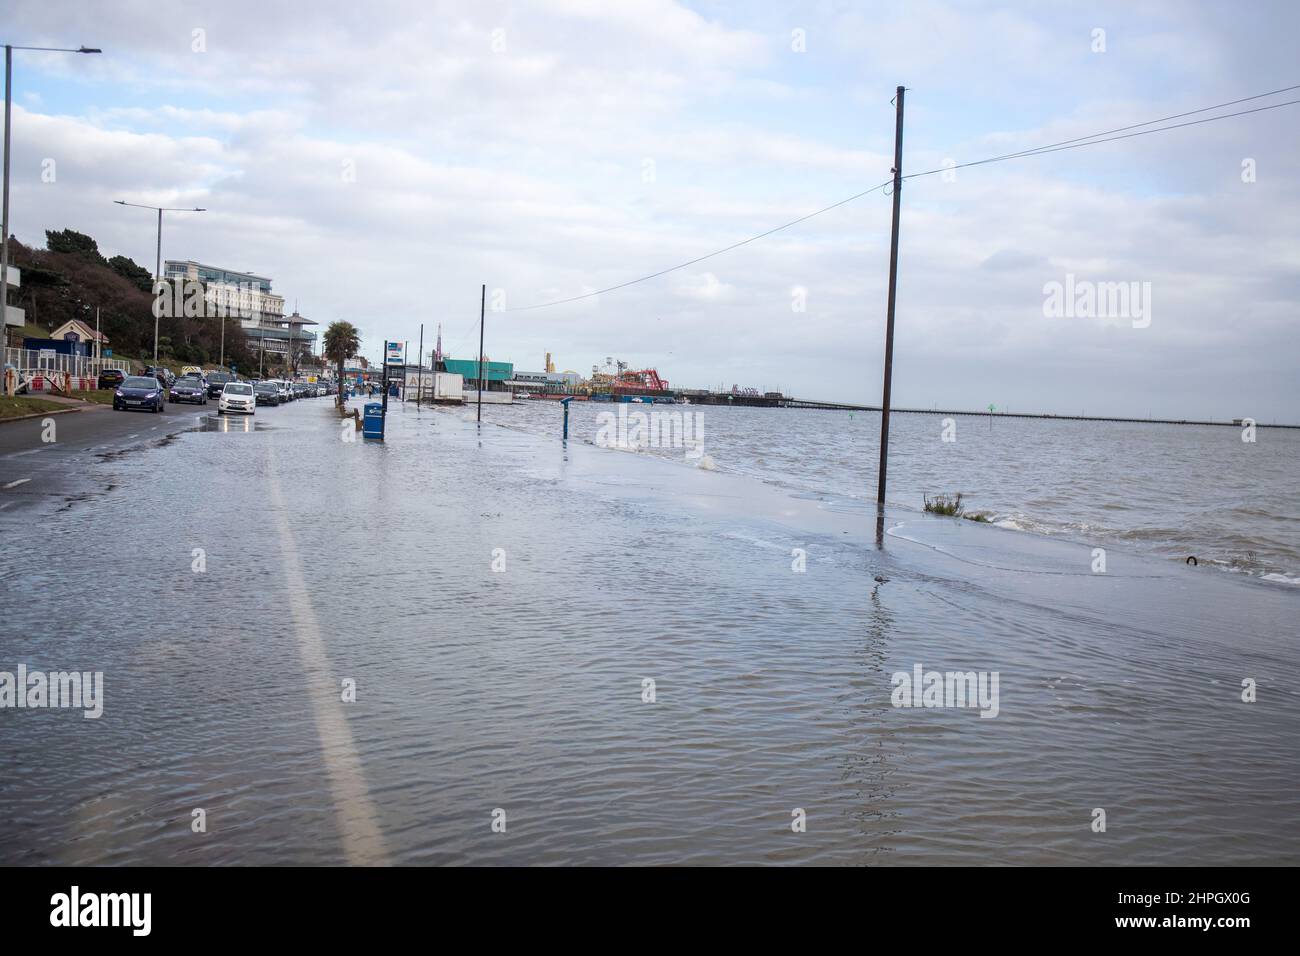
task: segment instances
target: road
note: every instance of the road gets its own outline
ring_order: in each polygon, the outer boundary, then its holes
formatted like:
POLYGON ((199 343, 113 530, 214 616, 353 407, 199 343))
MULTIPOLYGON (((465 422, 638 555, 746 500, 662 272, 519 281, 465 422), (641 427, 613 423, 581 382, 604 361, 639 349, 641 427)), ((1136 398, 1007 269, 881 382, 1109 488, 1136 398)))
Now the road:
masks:
POLYGON ((168 439, 185 430, 202 427, 203 419, 216 413, 214 401, 205 406, 169 404, 162 413, 114 411, 111 407, 98 405, 50 416, 0 423, 0 512, 24 512, 57 501, 81 500, 103 488, 91 475, 90 463, 168 439), (46 441, 47 422, 52 423, 55 441, 46 441))
POLYGON ((0 669, 103 674, 102 714, 89 720, 77 709, 0 708, 0 864, 650 863, 1281 864, 1300 858, 1295 627, 1300 591, 1111 551, 1106 574, 1093 573, 1087 545, 899 510, 877 548, 873 502, 800 495, 743 477, 473 422, 474 409, 436 410, 391 402, 386 442, 365 443, 322 397, 227 420, 197 409, 149 415, 88 412, 49 451, 9 445, 3 463, 11 508, 0 512, 0 669), (894 680, 920 667, 998 677, 996 707, 898 706, 894 680), (1093 808, 1105 807, 1114 832, 1101 836, 1088 826, 1093 808), (1258 704, 1242 700, 1244 678, 1259 684, 1258 704), (806 811, 807 831, 791 830, 795 810, 806 811))

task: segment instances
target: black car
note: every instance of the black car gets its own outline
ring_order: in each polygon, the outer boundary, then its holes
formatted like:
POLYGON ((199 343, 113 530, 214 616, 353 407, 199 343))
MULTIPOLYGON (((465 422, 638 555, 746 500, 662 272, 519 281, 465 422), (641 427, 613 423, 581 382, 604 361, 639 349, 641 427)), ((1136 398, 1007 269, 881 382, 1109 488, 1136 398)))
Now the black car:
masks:
POLYGON ((113 403, 113 410, 146 409, 156 413, 163 411, 166 399, 166 391, 158 380, 151 376, 128 376, 115 392, 113 403))
POLYGON ((269 382, 259 382, 253 386, 256 401, 256 405, 278 406, 281 402, 279 391, 275 385, 269 382))
POLYGON ((150 376, 156 379, 162 387, 167 388, 174 382, 175 378, 173 374, 166 368, 153 366, 145 366, 141 375, 150 376))
POLYGON ((234 381, 234 377, 228 373, 214 371, 209 374, 207 378, 207 396, 211 399, 219 399, 223 390, 224 386, 227 382, 234 381))
POLYGON ((122 384, 126 377, 125 373, 119 369, 104 369, 99 373, 98 380, 98 388, 102 389, 115 388, 122 384))
POLYGON ((208 386, 204 381, 196 376, 184 376, 176 380, 170 390, 170 401, 174 403, 179 402, 191 402, 197 404, 206 404, 208 400, 208 386))

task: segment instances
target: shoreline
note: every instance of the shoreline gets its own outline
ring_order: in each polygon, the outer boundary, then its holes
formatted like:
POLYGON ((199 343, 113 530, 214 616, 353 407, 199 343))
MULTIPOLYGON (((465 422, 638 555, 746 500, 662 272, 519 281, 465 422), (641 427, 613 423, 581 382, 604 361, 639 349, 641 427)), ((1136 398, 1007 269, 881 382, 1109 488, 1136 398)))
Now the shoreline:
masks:
MULTIPOLYGON (((1199 567, 1276 587, 1291 588, 1300 586, 1300 569, 1294 574, 1281 570, 1244 568, 1224 560, 1196 555, 1190 550, 1187 555, 1163 555, 1131 548, 1105 537, 1091 536, 1081 530, 1067 527, 1057 530, 1023 526, 1020 522, 1040 523, 1041 519, 1017 512, 993 517, 986 523, 953 518, 967 524, 982 524, 1002 530, 1091 548, 1099 547, 1156 562, 1162 566, 1175 566, 1187 561, 1188 556, 1195 557, 1199 567)), ((829 502, 848 502, 870 510, 874 517, 875 499, 866 489, 860 494, 840 493, 824 488, 812 488, 793 483, 775 475, 763 475, 716 464, 706 455, 707 464, 692 463, 675 456, 656 454, 649 450, 601 445, 590 439, 571 432, 569 440, 590 448, 630 455, 636 460, 664 462, 691 471, 711 472, 758 482, 798 498, 813 496, 829 502)), ((543 442, 552 440, 529 427, 531 421, 509 422, 485 417, 483 423, 533 437, 543 442)), ((472 407, 430 406, 432 410, 474 425, 472 407)), ((914 516, 926 514, 921 508, 905 503, 892 494, 887 503, 887 510, 914 516)), ((553 441, 559 443, 563 440, 557 435, 553 441)))

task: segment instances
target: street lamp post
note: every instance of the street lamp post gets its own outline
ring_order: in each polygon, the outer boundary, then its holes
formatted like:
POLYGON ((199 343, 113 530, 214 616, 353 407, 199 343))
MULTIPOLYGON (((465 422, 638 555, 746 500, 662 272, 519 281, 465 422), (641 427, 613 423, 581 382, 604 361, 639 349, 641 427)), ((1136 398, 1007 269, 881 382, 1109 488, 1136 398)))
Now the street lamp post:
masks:
MULTIPOLYGON (((157 207, 115 200, 115 204, 153 210, 157 212, 157 234, 156 257, 155 286, 154 292, 157 293, 157 283, 162 280, 161 271, 161 236, 163 216, 164 211, 183 211, 204 212, 205 208, 177 207, 157 207)), ((153 364, 156 365, 158 360, 159 312, 156 302, 154 307, 155 321, 153 357, 153 364)))
POLYGON ((8 240, 12 230, 9 216, 10 196, 10 159, 12 80, 12 54, 14 50, 45 52, 60 52, 86 54, 100 54, 101 49, 82 46, 76 49, 15 46, 7 43, 5 49, 5 98, 3 144, 3 197, 1 201, 0 218, 3 234, 0 238, 0 330, 4 327, 7 318, 8 240))

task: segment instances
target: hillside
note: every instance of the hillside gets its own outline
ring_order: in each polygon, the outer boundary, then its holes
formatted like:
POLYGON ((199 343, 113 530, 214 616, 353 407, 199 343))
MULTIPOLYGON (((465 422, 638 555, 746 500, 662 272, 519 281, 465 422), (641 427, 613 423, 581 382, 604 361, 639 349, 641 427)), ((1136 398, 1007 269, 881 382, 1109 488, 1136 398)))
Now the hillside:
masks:
MULTIPOLYGON (((48 333, 70 319, 79 318, 94 328, 96 307, 100 309, 100 326, 115 356, 152 359, 154 320, 152 311, 151 272, 125 256, 103 257, 94 238, 68 229, 46 232, 46 247, 40 250, 10 238, 10 262, 22 270, 22 286, 10 292, 10 304, 26 309, 26 330, 9 330, 10 338, 48 333)), ((159 357, 164 364, 215 365, 220 355, 221 321, 217 319, 162 317, 159 327, 159 357)), ((247 369, 256 367, 256 355, 250 350, 238 320, 225 321, 225 359, 247 369)))

